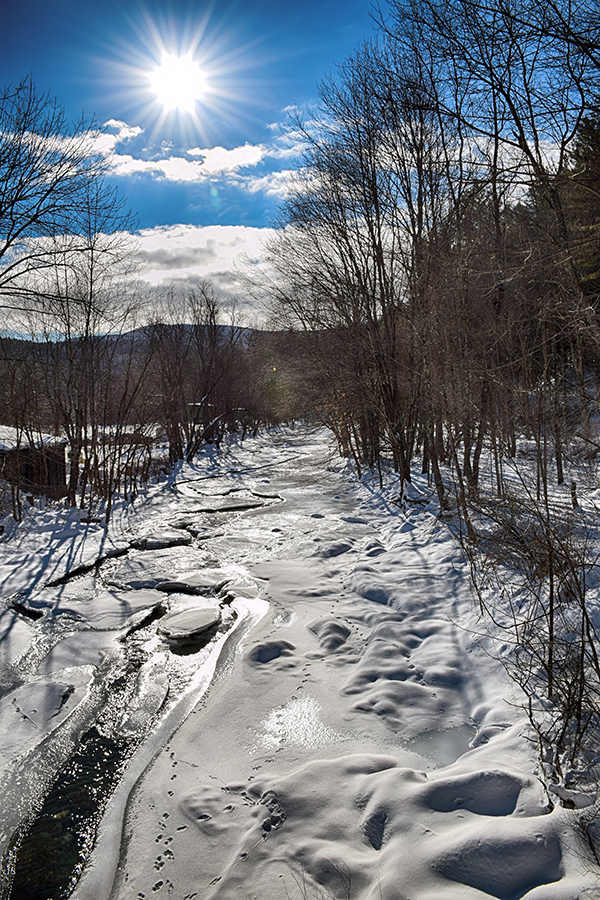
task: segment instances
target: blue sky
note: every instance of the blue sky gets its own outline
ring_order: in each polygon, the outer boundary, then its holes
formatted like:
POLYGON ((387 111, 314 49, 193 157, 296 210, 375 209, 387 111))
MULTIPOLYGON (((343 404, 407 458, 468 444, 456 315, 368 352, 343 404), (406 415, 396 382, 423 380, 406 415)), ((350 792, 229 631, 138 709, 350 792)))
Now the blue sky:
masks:
POLYGON ((226 273, 247 242, 251 256, 262 233, 272 225, 285 189, 286 173, 294 167, 292 148, 284 133, 289 108, 309 106, 317 101, 317 82, 373 31, 370 0, 305 0, 301 4, 277 0, 169 0, 21 0, 17 3, 1 0, 2 48, 0 67, 4 83, 13 83, 31 74, 38 90, 55 96, 70 117, 93 116, 107 130, 106 145, 112 161, 112 176, 139 219, 143 255, 149 271, 148 281, 158 283, 194 275, 210 275, 226 290, 233 290, 226 273), (206 89, 191 113, 175 109, 167 112, 153 91, 149 75, 160 66, 164 52, 175 58, 186 55, 201 67, 206 89))

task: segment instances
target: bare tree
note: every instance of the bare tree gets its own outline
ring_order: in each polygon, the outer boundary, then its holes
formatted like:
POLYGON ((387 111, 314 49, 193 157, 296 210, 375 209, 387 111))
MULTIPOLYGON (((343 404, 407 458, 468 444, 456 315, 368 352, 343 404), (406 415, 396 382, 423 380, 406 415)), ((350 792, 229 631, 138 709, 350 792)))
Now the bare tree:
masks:
POLYGON ((205 442, 219 443, 227 431, 250 428, 258 406, 250 373, 256 374, 249 362, 251 354, 244 330, 235 323, 235 310, 223 321, 223 301, 211 282, 203 281, 189 287, 183 292, 170 291, 156 311, 148 332, 152 353, 148 390, 154 395, 157 418, 166 430, 169 447, 169 459, 172 464, 183 458, 191 461, 205 442))
POLYGON ((103 203, 109 207, 113 227, 121 227, 126 222, 121 201, 104 185, 105 161, 97 147, 98 130, 93 122, 69 123, 62 108, 47 95, 38 95, 30 78, 16 85, 5 87, 0 94, 0 289, 1 307, 20 309, 23 296, 44 298, 47 282, 43 275, 56 266, 58 258, 65 262, 79 250, 66 237, 78 239, 82 233, 81 210, 89 210, 91 193, 99 212, 103 203), (115 204, 119 205, 118 226, 115 216, 115 204))
POLYGON ((118 335, 134 324, 139 299, 132 281, 130 220, 123 212, 121 200, 99 179, 86 181, 81 190, 72 233, 49 236, 45 240, 47 256, 43 269, 29 274, 29 285, 34 284, 34 290, 26 290, 21 296, 22 314, 13 313, 13 321, 25 325, 35 341, 38 365, 44 372, 46 404, 54 421, 66 434, 71 462, 68 495, 70 503, 84 505, 87 490, 90 503, 98 496, 106 498, 113 492, 101 484, 107 473, 98 458, 103 444, 101 431, 107 423, 107 404, 111 391, 111 380, 119 376, 113 364, 118 358, 118 335))

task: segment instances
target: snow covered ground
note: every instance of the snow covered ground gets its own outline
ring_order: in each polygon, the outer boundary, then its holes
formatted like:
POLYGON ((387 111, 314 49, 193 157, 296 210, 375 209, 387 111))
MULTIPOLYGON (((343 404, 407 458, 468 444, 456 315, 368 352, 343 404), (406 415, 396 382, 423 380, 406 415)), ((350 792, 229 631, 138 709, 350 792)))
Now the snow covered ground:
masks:
POLYGON ((472 900, 479 898, 554 900, 600 897, 600 887, 575 828, 577 812, 548 804, 520 698, 497 659, 498 649, 478 622, 469 588, 467 567, 448 528, 438 521, 427 484, 416 482, 411 503, 397 504, 398 483, 357 482, 334 453, 326 433, 299 427, 267 434, 219 452, 213 448, 132 506, 118 510, 109 531, 76 512, 35 510, 0 547, 0 836, 3 858, 1 897, 50 898, 72 888, 76 900, 142 900, 162 896, 185 900, 344 898, 371 900, 472 900))

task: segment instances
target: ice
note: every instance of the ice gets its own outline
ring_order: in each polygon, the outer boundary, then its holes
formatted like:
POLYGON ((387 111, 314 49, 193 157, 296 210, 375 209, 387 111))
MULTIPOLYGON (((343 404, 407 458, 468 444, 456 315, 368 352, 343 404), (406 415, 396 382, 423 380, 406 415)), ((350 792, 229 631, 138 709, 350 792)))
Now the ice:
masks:
POLYGON ((220 622, 221 616, 219 607, 191 607, 187 609, 173 612, 166 615, 159 624, 158 631, 170 641, 181 643, 188 643, 215 626, 220 622))
POLYGON ((0 746, 0 772, 14 759, 38 744, 45 736, 58 727, 80 702, 92 677, 91 669, 85 665, 61 671, 59 681, 58 674, 53 678, 42 676, 33 677, 28 683, 12 691, 2 698, 0 709, 0 732, 2 739, 0 746))
POLYGON ((321 706, 314 698, 304 696, 302 699, 294 699, 284 706, 273 710, 261 724, 261 730, 259 740, 266 750, 280 748, 286 743, 295 744, 303 747, 318 748, 327 744, 342 742, 348 738, 344 733, 338 732, 324 724, 320 716, 321 706))
POLYGON ((101 667, 114 646, 117 638, 116 633, 109 631, 87 632, 84 642, 80 633, 68 634, 48 650, 39 661, 36 671, 41 674, 47 674, 59 671, 76 663, 93 667, 97 669, 101 667))
POLYGON ((142 667, 138 677, 134 694, 122 716, 117 728, 119 734, 126 736, 134 736, 141 733, 150 723, 165 701, 169 690, 169 678, 166 672, 167 664, 166 655, 159 653, 142 667))
POLYGON ((136 589, 151 588, 162 582, 178 580, 180 576, 189 573, 191 568, 196 564, 198 570, 202 570, 206 567, 207 561, 206 554, 196 548, 190 547, 183 550, 176 546, 172 549, 152 550, 130 554, 123 560, 112 567, 109 577, 115 584, 128 585, 136 589))
POLYGON ((158 590, 168 592, 176 592, 181 591, 196 594, 203 594, 220 590, 227 582, 231 580, 231 574, 218 570, 204 570, 206 571, 179 575, 176 580, 160 582, 156 585, 158 590))
POLYGON ((474 725, 464 725, 440 730, 426 731, 406 742, 406 746, 435 763, 435 765, 443 767, 448 766, 471 749, 474 737, 474 725))
POLYGON ((137 549, 148 550, 159 550, 171 547, 178 546, 187 545, 191 543, 192 539, 191 535, 180 531, 159 531, 141 536, 132 541, 132 546, 137 549))
POLYGON ((35 631, 31 623, 26 620, 12 609, 0 609, 0 685, 5 679, 5 674, 9 668, 27 648, 35 631))
POLYGON ((78 599, 72 599, 60 600, 52 606, 52 612, 66 614, 84 622, 90 627, 103 630, 112 630, 125 626, 135 614, 151 609, 164 601, 164 595, 154 590, 138 590, 121 592, 117 591, 106 590, 78 599))

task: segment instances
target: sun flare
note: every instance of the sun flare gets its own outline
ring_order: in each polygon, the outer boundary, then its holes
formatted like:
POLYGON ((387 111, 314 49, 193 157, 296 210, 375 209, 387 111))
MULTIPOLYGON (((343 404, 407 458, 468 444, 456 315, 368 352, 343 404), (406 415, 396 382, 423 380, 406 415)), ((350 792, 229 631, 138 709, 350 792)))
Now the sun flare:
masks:
POLYGON ((164 53, 160 64, 150 73, 149 78, 152 89, 165 110, 177 109, 183 112, 193 113, 197 100, 201 100, 206 91, 206 79, 200 67, 190 54, 180 56, 164 53))

